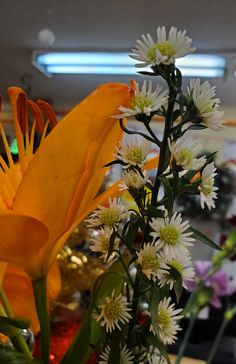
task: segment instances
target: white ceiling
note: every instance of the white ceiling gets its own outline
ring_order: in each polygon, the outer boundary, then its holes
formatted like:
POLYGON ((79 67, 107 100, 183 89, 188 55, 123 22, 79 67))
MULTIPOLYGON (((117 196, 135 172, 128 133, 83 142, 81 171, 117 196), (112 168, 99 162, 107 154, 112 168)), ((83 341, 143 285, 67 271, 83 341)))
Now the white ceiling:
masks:
POLYGON ((26 74, 30 75, 30 83, 32 87, 32 98, 46 98, 52 100, 57 107, 67 109, 77 102, 94 88, 98 83, 110 81, 128 82, 129 76, 117 76, 57 75, 52 78, 48 79, 31 65, 31 55, 33 50, 44 49, 38 39, 38 32, 44 28, 52 29, 57 39, 50 49, 87 50, 121 50, 128 51, 132 48, 140 34, 149 32, 154 35, 156 27, 160 25, 170 26, 174 25, 181 29, 187 29, 189 36, 193 39, 193 43, 200 51, 223 52, 227 54, 230 60, 225 79, 212 79, 211 82, 217 86, 218 96, 222 98, 222 105, 234 108, 236 104, 236 80, 233 76, 234 65, 232 60, 236 51, 236 0, 86 0, 0 0, 1 19, 0 24, 0 92, 6 101, 6 90, 8 86, 14 85, 23 86, 22 77, 26 74))

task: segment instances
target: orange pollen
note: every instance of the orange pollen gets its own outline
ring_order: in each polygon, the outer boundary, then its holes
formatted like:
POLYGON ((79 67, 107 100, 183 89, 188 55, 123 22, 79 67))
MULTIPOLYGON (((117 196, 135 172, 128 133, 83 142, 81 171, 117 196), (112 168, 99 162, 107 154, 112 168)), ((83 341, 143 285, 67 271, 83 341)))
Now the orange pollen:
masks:
POLYGON ((50 125, 52 129, 57 125, 57 119, 54 111, 52 107, 48 103, 43 100, 39 99, 37 102, 40 107, 45 114, 48 119, 50 125))
POLYGON ((31 110, 35 119, 36 126, 36 130, 40 133, 42 133, 44 129, 45 125, 44 118, 43 114, 40 108, 36 103, 31 100, 27 100, 27 103, 31 110))
POLYGON ((27 104, 27 100, 26 95, 22 92, 20 92, 18 97, 17 100, 17 106, 16 104, 17 110, 17 117, 22 134, 25 135, 27 129, 28 119, 27 104))
POLYGON ((194 182, 201 177, 201 176, 200 172, 198 172, 193 176, 195 177, 191 177, 193 178, 189 181, 192 183, 194 182))
POLYGON ((137 84, 135 80, 131 79, 130 82, 130 97, 133 98, 135 93, 136 90, 137 92, 137 84))

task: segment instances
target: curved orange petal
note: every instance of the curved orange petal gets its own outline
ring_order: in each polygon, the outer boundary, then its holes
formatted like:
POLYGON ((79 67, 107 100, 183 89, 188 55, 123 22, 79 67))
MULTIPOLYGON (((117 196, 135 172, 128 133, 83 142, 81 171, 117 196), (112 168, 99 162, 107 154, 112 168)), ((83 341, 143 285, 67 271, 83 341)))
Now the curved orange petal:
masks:
MULTIPOLYGON (((13 311, 15 317, 19 317, 26 318, 30 319, 31 323, 30 328, 36 335, 39 331, 39 324, 35 307, 34 300, 32 285, 30 280, 24 271, 17 267, 12 265, 8 265, 4 276, 3 283, 3 287, 6 293, 13 311)), ((61 287, 61 283, 59 269, 57 263, 55 263, 49 273, 47 279, 47 294, 48 300, 56 298, 60 291, 61 287)))
POLYGON ((0 214, 0 229, 1 233, 0 248, 0 260, 6 262, 22 267, 34 280, 42 275, 37 263, 39 252, 46 243, 48 239, 49 233, 47 228, 43 223, 32 217, 28 216, 9 214, 0 214))
POLYGON ((89 96, 72 110, 43 141, 30 163, 19 186, 13 205, 13 212, 33 216, 44 223, 48 227, 50 234, 49 243, 41 253, 38 266, 42 265, 42 260, 48 259, 50 244, 54 244, 55 238, 65 232, 75 220, 81 202, 85 203, 94 198, 105 173, 105 168, 100 168, 105 164, 120 136, 120 131, 117 120, 110 117, 116 113, 119 106, 126 103, 129 97, 129 90, 127 85, 117 84, 107 84, 99 87, 89 96), (90 183, 92 176, 94 183, 90 183), (99 176, 95 175, 99 171, 99 176))
POLYGON ((7 263, 1 262, 0 263, 0 286, 2 283, 5 271, 7 267, 7 263))

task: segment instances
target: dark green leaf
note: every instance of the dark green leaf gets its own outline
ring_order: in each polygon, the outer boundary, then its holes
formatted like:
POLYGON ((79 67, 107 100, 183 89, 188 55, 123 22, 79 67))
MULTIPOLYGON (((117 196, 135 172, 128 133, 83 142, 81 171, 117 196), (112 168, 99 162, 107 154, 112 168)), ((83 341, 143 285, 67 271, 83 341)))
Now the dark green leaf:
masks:
POLYGON ((128 228, 126 233, 123 239, 126 246, 131 253, 133 252, 132 247, 134 241, 137 233, 142 223, 142 217, 139 215, 131 214, 130 219, 128 224, 128 228))
POLYGON ((156 74, 151 72, 143 71, 138 71, 139 74, 143 75, 152 76, 156 76, 156 74))
POLYGON ((0 363, 3 364, 42 364, 44 363, 40 360, 30 359, 26 357, 22 354, 9 347, 4 346, 0 346, 0 363))
POLYGON ((88 310, 80 329, 67 352, 61 362, 61 364, 85 364, 94 347, 95 347, 103 340, 104 336, 104 330, 99 323, 95 320, 93 316, 96 306, 98 306, 104 302, 105 298, 111 295, 113 288, 118 295, 122 290, 124 283, 120 275, 124 273, 124 269, 120 261, 115 261, 112 265, 107 272, 100 276, 95 284, 96 288, 88 310))
POLYGON ((210 246, 212 248, 218 250, 222 250, 220 246, 219 246, 214 242, 207 236, 201 232, 196 229, 190 226, 189 231, 192 231, 193 235, 191 236, 197 240, 199 240, 205 244, 210 246))
POLYGON ((160 339, 156 336, 154 335, 150 335, 150 337, 148 339, 149 344, 156 347, 160 352, 162 356, 166 359, 167 364, 171 364, 170 360, 166 351, 166 349, 164 345, 160 339))
POLYGON ((207 127, 201 124, 195 124, 191 125, 189 128, 188 126, 188 130, 202 130, 207 128, 207 127))
POLYGON ((169 266, 169 274, 175 279, 174 288, 177 303, 179 302, 182 292, 182 277, 178 270, 171 266, 169 266))
POLYGON ((120 364, 120 354, 121 348, 120 344, 123 334, 123 332, 119 330, 115 330, 112 336, 111 348, 108 363, 111 364, 120 364))
POLYGON ((163 218, 163 210, 160 210, 150 204, 147 206, 147 210, 145 211, 145 215, 147 216, 159 218, 163 218))
POLYGON ((107 262, 112 253, 114 249, 115 241, 117 237, 117 232, 114 230, 111 235, 109 243, 109 247, 108 252, 106 258, 106 260, 107 262))
POLYGON ((173 192, 173 188, 171 187, 169 179, 167 177, 161 176, 163 177, 159 177, 159 179, 161 182, 164 188, 165 192, 165 194, 168 198, 166 203, 166 207, 169 213, 170 212, 171 212, 173 208, 174 200, 173 192))
POLYGON ((180 115, 181 114, 180 109, 177 109, 173 111, 172 116, 172 122, 176 121, 176 120, 180 115))
POLYGON ((30 320, 24 318, 20 319, 22 318, 16 319, 18 318, 12 318, 0 316, 0 328, 2 324, 7 323, 17 328, 22 329, 28 329, 30 325, 30 320))

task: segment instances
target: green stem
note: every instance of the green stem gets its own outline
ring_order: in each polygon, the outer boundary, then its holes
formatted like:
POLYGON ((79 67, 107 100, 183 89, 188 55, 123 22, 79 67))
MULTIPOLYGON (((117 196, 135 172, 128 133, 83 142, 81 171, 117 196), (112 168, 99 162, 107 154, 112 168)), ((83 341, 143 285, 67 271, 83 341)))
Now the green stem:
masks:
MULTIPOLYGON (((17 351, 25 355, 25 357, 29 359, 33 359, 32 355, 19 329, 13 327, 12 326, 11 331, 13 334, 10 338, 11 342, 15 349, 17 351)), ((0 316, 6 316, 5 312, 0 306, 0 316)))
POLYGON ((156 135, 151 128, 149 124, 149 122, 144 122, 144 124, 147 130, 152 137, 158 147, 161 147, 161 143, 159 139, 158 139, 156 135))
POLYGON ((128 335, 129 345, 130 347, 132 343, 132 331, 135 325, 136 321, 136 315, 138 307, 139 296, 139 292, 140 280, 138 276, 138 271, 136 274, 133 290, 133 297, 132 308, 132 312, 131 314, 132 318, 129 323, 129 331, 128 335))
POLYGON ((180 364, 181 361, 185 351, 187 343, 188 343, 195 321, 197 317, 196 315, 192 315, 190 318, 189 324, 184 336, 183 340, 181 344, 175 364, 180 364))
POLYGON ((4 290, 2 286, 0 286, 0 301, 1 301, 5 311, 8 317, 12 317, 14 316, 11 306, 4 290))
POLYGON ((206 363, 209 364, 211 364, 213 360, 220 342, 221 340, 226 327, 229 321, 228 319, 224 318, 222 322, 219 330, 216 337, 212 347, 206 363))
POLYGON ((50 322, 47 309, 46 286, 46 277, 43 278, 35 281, 32 281, 32 284, 34 292, 35 303, 40 324, 41 338, 41 356, 44 362, 44 364, 48 364, 49 362, 50 346, 50 322))
POLYGON ((155 206, 157 205, 159 188, 160 188, 160 182, 159 177, 165 170, 168 164, 168 156, 169 152, 168 143, 168 138, 169 138, 172 126, 172 115, 174 108, 177 91, 176 90, 173 86, 172 83, 167 80, 169 88, 169 98, 166 118, 165 122, 165 126, 163 136, 162 143, 162 147, 160 150, 160 156, 159 160, 158 169, 154 185, 152 197, 152 205, 155 206))

